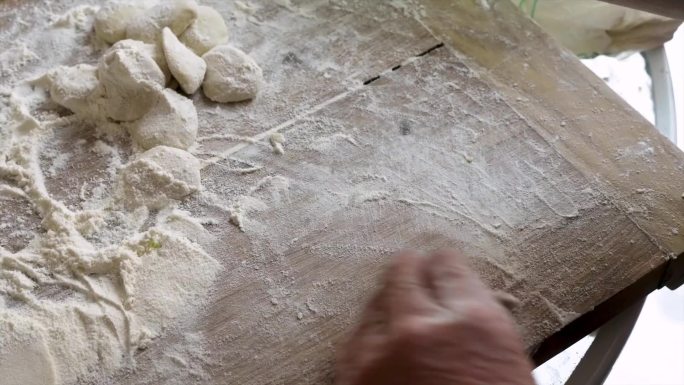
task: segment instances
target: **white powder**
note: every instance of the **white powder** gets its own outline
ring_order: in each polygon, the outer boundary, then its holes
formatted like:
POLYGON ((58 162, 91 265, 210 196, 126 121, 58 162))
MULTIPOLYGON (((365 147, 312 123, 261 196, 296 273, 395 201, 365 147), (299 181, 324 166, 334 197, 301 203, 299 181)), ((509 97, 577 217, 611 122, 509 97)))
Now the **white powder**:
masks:
POLYGON ((18 45, 4 52, 0 53, 0 75, 4 77, 9 75, 31 62, 38 60, 39 56, 28 48, 25 44, 18 44, 18 45))
MULTIPOLYGON (((8 238, 25 240, 20 247, 0 246, 0 377, 3 385, 48 385, 101 382, 112 375, 134 368, 138 352, 192 319, 192 315, 204 302, 221 265, 194 242, 211 236, 198 220, 175 208, 178 200, 200 189, 200 162, 184 150, 152 144, 153 148, 140 154, 130 154, 131 148, 123 126, 106 119, 133 120, 145 115, 150 122, 160 121, 159 114, 169 115, 162 123, 185 124, 180 132, 158 130, 154 132, 190 147, 196 138, 197 118, 191 101, 183 99, 193 112, 174 118, 174 108, 154 113, 156 97, 174 91, 162 91, 167 80, 157 46, 123 41, 105 53, 96 67, 86 64, 59 68, 42 77, 35 73, 23 80, 14 77, 18 70, 39 58, 22 43, 0 55, 0 72, 9 74, 0 94, 0 205, 19 205, 16 218, 0 221, 0 231, 17 227, 8 238), (72 169, 84 169, 77 155, 83 147, 95 159, 105 159, 102 173, 96 178, 86 179, 77 191, 60 190, 67 185, 48 186, 47 182, 79 177, 72 169), (70 126, 79 127, 77 140, 65 151, 54 142, 70 126), (62 197, 81 196, 81 205, 68 205, 62 197), (59 116, 65 112, 49 99, 77 115, 59 116), (160 209, 159 217, 150 209, 160 209)), ((52 19, 52 31, 64 47, 77 48, 89 30, 96 7, 80 7, 52 19)), ((159 361, 157 370, 193 370, 201 378, 202 336, 194 333, 169 349, 168 360, 159 361)), ((120 38, 120 26, 111 25, 109 41, 120 38)), ((153 15, 148 12, 145 17, 165 20, 177 27, 167 14, 153 15)), ((42 68, 43 75, 51 68, 42 68)))
MULTIPOLYGON (((132 364, 136 351, 143 348, 202 302, 220 265, 179 232, 166 230, 163 222, 141 233, 138 229, 147 216, 147 210, 128 211, 115 202, 140 202, 159 207, 196 190, 199 185, 199 162, 182 150, 157 146, 130 163, 120 173, 123 187, 99 204, 91 204, 92 210, 72 211, 51 196, 46 189, 38 161, 40 140, 51 135, 45 124, 32 116, 33 98, 40 99, 41 95, 20 96, 13 92, 17 105, 2 109, 4 129, 12 133, 10 143, 0 158, 0 178, 28 200, 42 218, 43 233, 35 234, 36 239, 27 247, 15 253, 0 247, 0 331, 0 376, 13 384, 69 384, 79 380, 93 380, 132 364), (145 196, 154 189, 161 190, 163 196, 145 196), (180 158, 167 173, 164 168, 175 160, 180 158), (136 185, 130 182, 135 178, 141 179, 136 185)), ((115 149, 101 141, 95 141, 93 151, 103 156, 111 155, 115 149)))

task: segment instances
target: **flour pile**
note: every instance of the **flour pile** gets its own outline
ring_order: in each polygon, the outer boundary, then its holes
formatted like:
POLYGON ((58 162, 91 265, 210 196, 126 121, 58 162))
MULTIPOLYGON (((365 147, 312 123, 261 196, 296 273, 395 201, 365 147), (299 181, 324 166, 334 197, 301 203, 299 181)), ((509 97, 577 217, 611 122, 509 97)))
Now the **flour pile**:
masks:
POLYGON ((245 53, 224 44, 229 35, 224 21, 214 9, 197 5, 193 0, 174 0, 147 7, 138 4, 118 4, 101 8, 83 7, 54 23, 88 29, 91 23, 100 44, 110 44, 96 63, 57 67, 38 78, 17 82, 12 89, 0 89, 0 204, 16 206, 17 218, 0 218, 0 230, 33 215, 38 218, 33 230, 20 233, 24 242, 0 246, 0 382, 6 385, 48 385, 98 382, 120 370, 134 368, 136 353, 182 322, 204 301, 221 266, 172 223, 193 218, 176 208, 180 200, 201 189, 201 162, 188 152, 195 144, 199 121, 192 101, 174 90, 175 85, 190 95, 202 86, 209 99, 228 102, 254 98, 261 82, 261 69, 245 53), (81 192, 82 207, 76 208, 55 197, 46 182, 46 177, 69 165, 70 158, 47 152, 55 133, 68 127, 94 127, 96 140, 73 143, 77 147, 86 143, 97 157, 105 158, 108 165, 102 181, 88 194, 81 192), (64 108, 74 114, 64 117, 64 108))

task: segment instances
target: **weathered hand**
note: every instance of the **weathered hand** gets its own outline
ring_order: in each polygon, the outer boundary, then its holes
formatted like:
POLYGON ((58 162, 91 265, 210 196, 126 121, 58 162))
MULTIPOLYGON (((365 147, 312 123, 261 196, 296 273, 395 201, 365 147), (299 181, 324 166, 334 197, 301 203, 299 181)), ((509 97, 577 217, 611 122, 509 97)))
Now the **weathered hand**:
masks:
POLYGON ((384 285, 369 304, 358 328, 342 351, 338 361, 336 385, 480 385, 533 385, 530 364, 508 312, 497 302, 492 293, 469 268, 461 255, 453 251, 442 251, 426 257, 409 251, 398 255, 386 275, 384 285))

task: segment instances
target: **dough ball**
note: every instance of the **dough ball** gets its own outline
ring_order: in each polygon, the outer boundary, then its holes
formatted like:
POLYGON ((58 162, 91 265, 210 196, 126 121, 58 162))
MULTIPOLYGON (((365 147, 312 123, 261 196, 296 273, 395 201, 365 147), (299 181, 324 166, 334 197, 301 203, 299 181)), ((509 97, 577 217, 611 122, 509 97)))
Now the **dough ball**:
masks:
POLYGON ((113 49, 130 49, 137 50, 147 55, 155 61, 164 74, 165 78, 165 84, 169 83, 171 79, 171 74, 162 48, 159 44, 146 43, 137 40, 127 39, 119 41, 112 46, 113 49))
POLYGON ((162 44, 164 53, 171 73, 178 82, 183 91, 189 94, 196 92, 199 88, 204 78, 206 69, 206 64, 203 59, 198 56, 178 40, 178 39, 168 27, 162 31, 162 44))
POLYGON ((96 36, 101 40, 107 43, 112 44, 118 41, 126 38, 126 30, 128 22, 144 12, 144 8, 138 4, 115 4, 102 7, 95 15, 94 22, 94 28, 96 36))
POLYGON ((165 27, 169 27, 175 35, 179 35, 184 32, 191 23, 196 19, 198 11, 198 7, 194 0, 164 0, 157 5, 147 10, 130 21, 127 26, 126 31, 127 38, 143 41, 149 43, 154 43, 160 40, 161 30, 165 27))
POLYGON ((205 6, 199 6, 197 19, 180 35, 180 41, 195 52, 198 55, 202 55, 214 47, 224 43, 228 40, 228 30, 224 20, 220 13, 211 7, 205 6))
POLYGON ((87 64, 80 64, 72 67, 64 66, 58 67, 49 72, 47 77, 49 80, 49 90, 51 98, 54 102, 68 109, 77 114, 83 115, 87 115, 95 112, 97 107, 97 100, 101 95, 101 90, 99 81, 97 77, 97 67, 87 64))
POLYGON ((134 140, 143 148, 149 149, 160 145, 186 149, 195 142, 198 128, 198 119, 197 112, 192 101, 170 89, 164 89, 157 97, 156 102, 144 116, 130 125, 129 131, 134 140))
POLYGON ((133 207, 145 206, 155 209, 161 208, 171 200, 179 200, 201 188, 200 167, 200 161, 191 154, 181 149, 163 146, 157 146, 143 153, 136 159, 125 165, 120 174, 120 180, 124 202, 127 207, 133 207))
POLYGON ((144 115, 156 100, 156 96, 163 87, 165 80, 163 72, 147 52, 139 48, 124 45, 110 48, 100 59, 97 73, 103 88, 104 96, 104 108, 106 116, 119 121, 130 121, 138 119, 144 115))
POLYGON ((225 45, 215 47, 202 56, 207 65, 206 73, 203 85, 203 92, 210 99, 217 102, 236 102, 254 98, 263 79, 262 70, 253 59, 239 49, 225 45))

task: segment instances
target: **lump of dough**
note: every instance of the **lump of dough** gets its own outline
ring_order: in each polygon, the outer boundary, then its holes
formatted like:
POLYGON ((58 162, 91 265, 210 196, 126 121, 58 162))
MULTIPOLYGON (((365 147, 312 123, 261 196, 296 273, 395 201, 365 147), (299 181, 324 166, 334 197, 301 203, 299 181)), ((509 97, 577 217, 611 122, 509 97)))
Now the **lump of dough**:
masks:
POLYGON ((163 49, 170 72, 177 81, 185 93, 190 94, 195 92, 200 86, 205 76, 206 64, 203 59, 198 56, 188 48, 180 42, 170 29, 167 26, 162 33, 162 43, 163 49))
POLYGON ((116 4, 103 7, 95 14, 94 23, 94 28, 97 38, 107 43, 112 44, 120 40, 125 39, 127 25, 130 20, 143 13, 144 9, 140 4, 116 4))
POLYGON ((192 50, 198 55, 202 55, 214 47, 226 42, 228 38, 228 29, 222 16, 213 8, 206 6, 199 6, 197 19, 180 35, 180 41, 192 50))
POLYGON ((253 59, 239 49, 225 45, 220 45, 215 47, 202 56, 207 65, 206 73, 203 85, 203 92, 210 99, 216 102, 236 102, 254 98, 263 79, 262 70, 253 59))
POLYGON ((165 83, 165 77, 162 71, 149 54, 138 48, 130 46, 112 46, 100 59, 98 66, 98 77, 103 88, 104 113, 112 119, 120 121, 130 121, 138 119, 143 116, 156 101, 156 96, 161 90, 165 83))
POLYGON ((112 47, 112 49, 134 49, 147 55, 155 61, 164 74, 165 78, 165 84, 169 83, 171 79, 171 74, 163 50, 160 45, 157 44, 145 43, 141 41, 129 39, 117 41, 112 47))
POLYGON ((154 43, 160 41, 161 30, 165 27, 169 27, 174 34, 179 35, 184 32, 191 23, 196 19, 198 11, 198 6, 194 0, 165 0, 134 18, 127 24, 126 33, 127 38, 143 41, 149 43, 154 43))
POLYGON ((143 153, 136 159, 124 166, 120 174, 120 180, 124 202, 129 207, 146 206, 153 209, 161 208, 171 200, 179 200, 201 188, 200 167, 200 161, 191 154, 183 150, 165 146, 157 146, 143 153))
POLYGON ((101 90, 99 81, 97 77, 97 67, 87 64, 80 64, 72 67, 65 66, 61 66, 54 69, 49 72, 47 77, 49 80, 49 92, 52 100, 56 103, 68 109, 77 114, 83 115, 87 115, 95 112, 97 107, 97 100, 101 95, 101 90))
POLYGON ((133 138, 142 148, 149 149, 161 145, 174 147, 182 149, 186 149, 195 142, 198 128, 198 116, 192 100, 180 95, 167 87, 158 95, 156 102, 144 116, 130 125, 129 132, 133 138))

